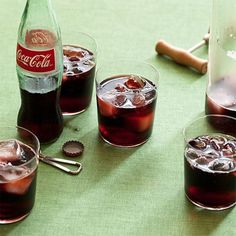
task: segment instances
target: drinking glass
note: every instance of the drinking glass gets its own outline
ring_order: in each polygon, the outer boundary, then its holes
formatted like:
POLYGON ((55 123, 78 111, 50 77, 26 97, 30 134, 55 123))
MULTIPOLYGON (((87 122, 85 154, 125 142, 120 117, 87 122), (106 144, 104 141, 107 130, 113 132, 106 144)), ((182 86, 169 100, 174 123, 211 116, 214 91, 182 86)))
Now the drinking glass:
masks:
POLYGON ((64 116, 72 115, 76 115, 86 110, 89 106, 91 102, 94 84, 94 80, 96 64, 97 45, 95 39, 89 35, 85 33, 81 32, 66 32, 63 35, 63 51, 64 71, 62 80, 60 100, 60 104, 62 112, 64 116))
POLYGON ((150 137, 152 132, 157 98, 157 92, 159 75, 157 70, 151 65, 147 63, 127 60, 119 60, 105 63, 97 70, 96 77, 96 84, 97 106, 99 131, 100 135, 104 141, 110 144, 121 147, 134 147, 145 143, 150 137))
POLYGON ((190 123, 184 130, 184 138, 185 142, 184 157, 185 189, 185 193, 188 199, 194 204, 199 207, 211 210, 221 210, 229 208, 236 204, 236 119, 230 116, 216 115, 209 115, 199 118, 190 123))
POLYGON ((18 126, 16 127, 12 127, 2 126, 0 134, 0 224, 12 223, 21 220, 27 216, 33 208, 35 200, 37 170, 40 145, 38 138, 33 133, 26 129, 18 126))

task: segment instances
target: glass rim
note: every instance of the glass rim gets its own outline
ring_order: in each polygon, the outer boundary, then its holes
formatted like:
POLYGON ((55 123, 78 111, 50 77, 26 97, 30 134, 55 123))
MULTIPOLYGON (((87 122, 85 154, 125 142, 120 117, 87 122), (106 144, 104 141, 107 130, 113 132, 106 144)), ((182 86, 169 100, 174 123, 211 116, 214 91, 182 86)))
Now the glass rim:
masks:
MULTIPOLYGON (((183 130, 184 142, 185 140, 186 145, 187 147, 187 145, 198 153, 200 153, 200 154, 204 152, 203 150, 200 150, 190 144, 189 143, 190 139, 187 139, 186 131, 188 127, 189 127, 195 123, 196 122, 200 120, 206 119, 208 117, 217 117, 230 119, 235 121, 236 123, 236 118, 232 117, 232 116, 216 114, 211 114, 207 115, 201 116, 193 120, 187 124, 183 130)), ((235 154, 227 154, 222 157, 223 158, 234 158, 235 156, 235 154)), ((204 153, 204 156, 212 158, 216 155, 209 153, 208 154, 204 153)), ((236 139, 236 136, 234 136, 230 134, 224 134, 227 136, 232 137, 236 139)), ((216 132, 214 132, 214 134, 219 135, 222 133, 216 132)), ((206 133, 202 135, 209 135, 206 133)), ((220 173, 221 173, 221 171, 217 171, 220 173)), ((226 173, 224 170, 223 173, 226 173)))
MULTIPOLYGON (((40 144, 39 140, 35 134, 29 130, 23 127, 15 125, 16 130, 18 128, 22 129, 22 130, 26 131, 32 135, 35 139, 37 144, 37 148, 36 152, 34 149, 35 154, 33 158, 32 158, 26 162, 16 166, 0 166, 0 170, 14 169, 16 168, 23 167, 29 164, 35 160, 35 159, 39 161, 39 158, 38 158, 40 151, 40 144)), ((8 128, 12 128, 10 129, 14 128, 14 126, 0 126, 1 129, 1 127, 8 128)))
MULTIPOLYGON (((85 36, 89 38, 93 41, 95 48, 94 52, 92 53, 96 55, 97 55, 98 49, 98 45, 96 39, 88 33, 86 32, 80 31, 76 31, 76 34, 80 34, 85 36)), ((76 43, 64 44, 63 40, 63 36, 62 38, 62 47, 67 45, 76 46, 85 46, 83 45, 79 45, 79 43, 76 43)))
MULTIPOLYGON (((113 64, 122 64, 126 63, 128 66, 128 64, 132 66, 132 65, 136 65, 141 64, 145 65, 152 69, 155 73, 156 74, 155 79, 155 84, 152 79, 151 81, 157 88, 159 85, 160 72, 159 71, 155 66, 148 62, 144 61, 128 59, 117 59, 117 60, 110 62, 113 64)), ((107 63, 105 62, 103 62, 96 70, 95 76, 95 80, 97 85, 100 84, 97 80, 97 76, 98 74, 102 69, 107 67, 107 63)), ((142 75, 136 73, 132 73, 128 72, 127 74, 137 75, 142 77, 142 75)), ((124 75, 126 74, 121 72, 120 75, 124 75)), ((115 74, 111 74, 110 77, 113 77, 114 75, 115 74)), ((117 73, 118 74, 119 76, 119 73, 117 73)), ((104 80, 106 79, 105 77, 104 80)))
MULTIPOLYGON (((225 118, 233 120, 235 120, 236 123, 236 118, 235 118, 231 116, 226 115, 214 114, 210 114, 208 115, 201 116, 197 118, 196 118, 193 120, 187 123, 187 124, 183 129, 182 133, 184 137, 185 142, 188 143, 189 140, 187 140, 186 133, 187 129, 196 122, 200 120, 206 119, 208 117, 216 117, 225 118)), ((228 135, 234 137, 236 138, 236 136, 228 135)), ((217 133, 219 132, 214 132, 217 133)))

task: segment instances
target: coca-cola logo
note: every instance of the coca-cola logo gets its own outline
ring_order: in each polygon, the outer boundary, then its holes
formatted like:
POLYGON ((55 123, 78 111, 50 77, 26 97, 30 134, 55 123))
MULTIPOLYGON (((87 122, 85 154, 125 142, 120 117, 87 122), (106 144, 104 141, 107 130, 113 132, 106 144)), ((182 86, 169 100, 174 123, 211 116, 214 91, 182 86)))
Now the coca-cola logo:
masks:
POLYGON ((41 51, 32 50, 25 48, 19 44, 17 44, 17 48, 16 57, 17 65, 25 70, 32 72, 37 72, 42 73, 49 72, 55 70, 55 50, 53 49, 41 51))

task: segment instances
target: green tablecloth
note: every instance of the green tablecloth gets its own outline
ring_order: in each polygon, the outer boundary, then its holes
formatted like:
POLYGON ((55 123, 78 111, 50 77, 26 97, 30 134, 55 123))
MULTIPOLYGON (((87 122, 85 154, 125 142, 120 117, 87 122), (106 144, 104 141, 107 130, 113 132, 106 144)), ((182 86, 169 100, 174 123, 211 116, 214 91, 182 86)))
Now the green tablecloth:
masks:
MULTIPOLYGON (((94 93, 91 107, 86 112, 72 119, 66 121, 64 130, 60 138, 54 143, 42 148, 44 153, 59 157, 63 157, 60 151, 62 144, 69 139, 77 139, 83 142, 86 148, 81 160, 84 168, 79 176, 70 176, 40 162, 38 178, 36 203, 32 212, 24 221, 9 225, 0 225, 0 235, 41 235, 97 235, 232 235, 236 234, 235 221, 236 214, 235 209, 219 212, 212 212, 197 209, 185 199, 183 185, 183 143, 182 130, 187 123, 204 112, 204 104, 207 76, 202 76, 172 62, 157 56, 154 49, 155 44, 158 39, 162 38, 180 47, 189 48, 199 41, 208 30, 211 6, 210 1, 202 0, 147 0, 118 0, 66 0, 53 0, 59 23, 64 34, 68 29, 87 32, 96 38, 99 47, 98 64, 108 59, 113 60, 121 58, 128 58, 148 61, 160 71, 160 81, 158 101, 153 134, 150 140, 145 144, 135 149, 120 149, 112 147, 106 144, 98 137, 96 104, 94 93), (78 126, 80 131, 75 131, 78 126)), ((0 59, 1 80, 0 93, 1 104, 0 109, 0 124, 16 125, 16 118, 20 103, 18 83, 15 71, 15 51, 18 25, 25 4, 24 0, 1 0, 0 17, 1 48, 0 59)), ((195 54, 200 57, 207 58, 207 47, 198 50, 195 54)))

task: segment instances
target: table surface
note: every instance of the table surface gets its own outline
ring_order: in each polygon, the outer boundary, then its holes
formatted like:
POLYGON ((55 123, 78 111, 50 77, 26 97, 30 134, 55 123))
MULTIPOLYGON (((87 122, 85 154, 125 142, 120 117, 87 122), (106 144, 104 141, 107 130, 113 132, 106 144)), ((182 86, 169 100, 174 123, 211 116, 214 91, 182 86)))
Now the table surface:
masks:
MULTIPOLYGON (((208 29, 211 10, 210 1, 202 0, 147 0, 118 0, 72 0, 63 1, 54 0, 53 3, 63 35, 70 30, 76 35, 77 30, 91 34, 97 41, 99 47, 98 54, 98 67, 101 62, 123 58, 146 61, 155 66, 160 71, 159 94, 153 133, 151 139, 145 144, 137 148, 125 149, 115 148, 104 143, 98 136, 96 102, 94 93, 91 106, 86 112, 65 121, 64 131, 60 137, 55 143, 42 147, 43 153, 62 158, 61 147, 65 141, 73 139, 79 140, 85 144, 85 151, 82 157, 77 159, 82 162, 84 169, 78 176, 70 176, 42 163, 39 166, 36 201, 33 211, 26 219, 20 222, 8 225, 0 225, 0 235, 58 235, 136 235, 232 235, 236 234, 235 221, 236 213, 234 209, 218 212, 213 212, 196 208, 186 200, 184 193, 183 154, 183 140, 182 131, 186 124, 200 115, 204 114, 205 89, 207 82, 207 75, 201 75, 162 57, 157 56, 154 49, 156 41, 162 38, 182 48, 189 48, 201 40, 208 29)), ((15 51, 17 35, 17 30, 25 3, 23 0, 1 0, 0 17, 1 48, 0 59, 1 76, 0 97, 1 101, 0 114, 0 124, 6 124, 15 125, 20 102, 18 82, 15 70, 15 51)), ((195 52, 197 56, 207 59, 207 46, 195 52)))

